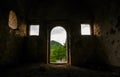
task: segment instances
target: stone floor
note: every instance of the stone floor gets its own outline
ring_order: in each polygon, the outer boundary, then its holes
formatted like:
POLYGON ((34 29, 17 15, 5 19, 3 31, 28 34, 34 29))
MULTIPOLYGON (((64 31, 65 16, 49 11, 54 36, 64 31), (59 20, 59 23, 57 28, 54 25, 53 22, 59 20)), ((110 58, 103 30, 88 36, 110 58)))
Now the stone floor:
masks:
POLYGON ((104 71, 98 71, 89 69, 74 67, 76 66, 62 65, 50 65, 40 64, 42 65, 37 64, 33 64, 31 65, 23 66, 15 68, 10 68, 6 70, 1 71, 0 77, 120 77, 120 76, 119 72, 110 72, 106 71, 102 72, 104 71))

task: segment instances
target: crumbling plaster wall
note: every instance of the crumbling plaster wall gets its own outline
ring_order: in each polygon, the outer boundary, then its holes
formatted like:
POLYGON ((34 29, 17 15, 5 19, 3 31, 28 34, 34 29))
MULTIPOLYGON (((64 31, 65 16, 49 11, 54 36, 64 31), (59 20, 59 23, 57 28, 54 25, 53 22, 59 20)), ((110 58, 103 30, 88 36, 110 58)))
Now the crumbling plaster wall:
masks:
POLYGON ((29 23, 31 23, 29 24, 28 27, 30 24, 40 24, 40 36, 37 37, 32 37, 32 36, 30 36, 28 37, 28 50, 30 52, 30 54, 32 54, 31 57, 33 59, 32 57, 34 56, 35 57, 34 60, 37 60, 39 63, 40 61, 44 62, 45 64, 46 60, 48 60, 46 59, 47 58, 47 54, 46 54, 48 51, 47 50, 49 50, 49 47, 47 48, 47 45, 48 44, 47 41, 49 41, 49 39, 46 39, 49 38, 49 35, 47 35, 47 33, 46 33, 50 29, 48 28, 49 26, 48 25, 50 25, 50 23, 57 26, 60 26, 58 24, 61 24, 61 23, 65 25, 66 24, 69 25, 70 28, 71 29, 71 32, 68 31, 71 36, 72 37, 68 38, 70 40, 70 44, 71 46, 70 47, 72 47, 72 48, 69 48, 70 51, 71 52, 72 64, 78 64, 79 65, 80 63, 83 63, 84 64, 86 62, 86 58, 88 60, 88 57, 87 58, 85 56, 88 56, 88 55, 90 56, 91 55, 92 51, 93 51, 93 43, 92 42, 93 40, 92 40, 92 36, 90 36, 90 39, 87 39, 87 38, 89 38, 89 36, 88 37, 85 37, 86 38, 86 40, 84 40, 84 37, 82 38, 80 37, 80 23, 82 23, 87 20, 91 21, 91 17, 92 17, 92 15, 90 10, 88 10, 88 8, 83 9, 82 7, 81 8, 79 7, 80 9, 77 8, 79 5, 75 5, 75 7, 72 7, 68 2, 66 3, 65 1, 62 2, 62 1, 59 2, 59 1, 55 1, 56 3, 54 3, 52 4, 52 2, 49 5, 45 3, 44 5, 42 4, 42 5, 38 5, 39 6, 33 7, 29 13, 28 15, 29 23), (82 42, 82 44, 84 44, 85 45, 84 42, 86 42, 86 44, 87 44, 86 46, 82 47, 83 45, 81 46, 81 43, 79 43, 79 41, 82 42), (76 44, 74 43, 75 42, 77 43, 77 48, 76 48, 76 44), (87 45, 90 46, 89 48, 87 47, 87 45), (84 50, 80 50, 80 48, 84 50), (86 42, 86 40, 89 40, 86 42), (76 25, 76 23, 78 24, 76 25), (75 39, 76 41, 74 41, 75 39), (84 40, 84 42, 82 42, 84 40), (90 51, 88 51, 90 49, 90 51), (83 53, 82 55, 81 53, 83 53), (89 53, 91 54, 89 55, 89 53), (83 56, 84 54, 85 56, 83 56), (89 12, 89 15, 88 12, 89 12), (44 25, 41 25, 44 24, 44 25), (84 58, 85 58, 85 61, 84 58), (87 49, 88 48, 88 50, 87 49), (84 61, 84 63, 83 62, 84 61))
POLYGON ((120 66, 120 11, 119 4, 116 2, 112 2, 110 3, 104 3, 104 6, 101 5, 96 12, 95 21, 94 28, 94 32, 100 43, 101 43, 102 47, 98 48, 98 51, 101 50, 106 54, 106 61, 107 61, 109 65, 118 66, 120 66))
POLYGON ((0 52, 1 50, 0 54, 1 62, 5 61, 3 59, 4 56, 2 56, 6 53, 4 52, 6 49, 6 43, 7 37, 5 36, 9 33, 6 32, 7 28, 3 25, 7 25, 7 22, 6 21, 8 20, 6 14, 3 12, 2 11, 0 18, 1 22, 0 23, 0 35, 1 33, 0 38, 0 52), (3 21, 3 19, 4 19, 4 20, 3 21))
POLYGON ((1 20, 0 25, 0 64, 2 65, 11 63, 15 62, 13 63, 17 62, 15 61, 19 51, 21 50, 22 46, 23 41, 22 43, 23 38, 21 36, 17 35, 15 35, 15 32, 11 32, 11 30, 9 26, 8 26, 9 12, 8 10, 3 10, 1 11, 0 20, 1 20))
MULTIPOLYGON (((99 44, 101 43, 97 40, 96 36, 92 35, 93 34, 89 35, 81 35, 80 30, 80 24, 75 24, 77 25, 73 24, 76 26, 72 27, 71 25, 71 38, 70 36, 71 44, 71 61, 72 65, 82 66, 86 67, 95 68, 104 66, 106 64, 105 60, 106 62, 105 58, 106 56, 104 52, 100 50, 98 51, 96 50, 100 47, 99 46, 103 47, 99 44)), ((92 24, 91 26, 93 26, 92 24)))
POLYGON ((88 36, 84 36, 80 35, 80 23, 84 23, 84 21, 89 20, 91 23, 92 16, 91 12, 87 9, 83 10, 84 9, 76 9, 72 8, 72 10, 70 6, 65 7, 66 5, 67 4, 62 5, 62 1, 60 4, 59 2, 54 5, 51 5, 51 7, 43 5, 38 6, 34 7, 31 11, 27 12, 23 11, 26 9, 17 6, 17 7, 12 6, 15 10, 18 9, 16 12, 18 17, 18 27, 15 31, 11 33, 8 23, 9 10, 5 8, 1 13, 0 16, 0 52, 0 64, 19 63, 23 63, 32 62, 30 63, 37 62, 46 63, 47 59, 47 40, 48 42, 47 35, 47 22, 54 21, 62 21, 66 20, 70 26, 70 36, 69 40, 70 42, 71 62, 72 65, 87 65, 95 67, 94 65, 104 64, 106 63, 111 65, 120 66, 120 40, 119 42, 120 37, 119 32, 120 34, 120 22, 119 24, 120 18, 120 10, 117 3, 112 2, 109 4, 104 4, 105 6, 100 5, 98 9, 96 12, 95 16, 94 31, 94 35, 88 36), (36 37, 29 36, 29 25, 34 23, 31 22, 37 22, 36 24, 40 24, 40 36, 36 37), (27 21, 25 17, 29 17, 27 21), (26 14, 29 13, 28 15, 26 14), (40 22, 43 21, 42 23, 40 22))
POLYGON ((15 30, 12 30, 9 26, 9 15, 10 11, 7 7, 6 9, 4 8, 0 8, 1 12, 0 17, 0 22, 1 20, 0 25, 0 65, 4 66, 10 64, 16 64, 19 62, 17 61, 21 59, 18 57, 22 55, 21 52, 22 54, 22 49, 24 49, 23 44, 24 46, 24 36, 26 35, 25 30, 24 30, 26 26, 24 22, 23 23, 22 19, 20 19, 18 14, 17 13, 18 21, 17 27, 19 27, 15 30), (23 26, 24 23, 24 28, 23 26))
MULTIPOLYGON (((36 24, 39 24, 40 26, 40 30, 39 28, 40 32, 39 36, 30 36, 29 34, 29 30, 28 29, 27 43, 27 47, 26 45, 27 49, 28 53, 27 52, 28 57, 28 61, 32 63, 32 62, 43 63, 47 63, 47 29, 46 25, 42 24, 38 22, 36 24)), ((33 23, 31 24, 35 24, 35 23, 33 23)), ((30 23, 29 25, 31 25, 30 23)))

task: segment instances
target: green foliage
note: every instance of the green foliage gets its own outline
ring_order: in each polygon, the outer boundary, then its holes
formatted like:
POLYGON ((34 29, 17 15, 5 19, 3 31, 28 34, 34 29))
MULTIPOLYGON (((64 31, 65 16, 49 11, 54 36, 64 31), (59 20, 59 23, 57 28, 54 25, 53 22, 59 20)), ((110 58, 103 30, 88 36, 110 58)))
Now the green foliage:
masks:
POLYGON ((50 62, 56 62, 58 60, 66 59, 66 47, 55 41, 51 41, 51 45, 50 48, 51 46, 50 51, 50 62))

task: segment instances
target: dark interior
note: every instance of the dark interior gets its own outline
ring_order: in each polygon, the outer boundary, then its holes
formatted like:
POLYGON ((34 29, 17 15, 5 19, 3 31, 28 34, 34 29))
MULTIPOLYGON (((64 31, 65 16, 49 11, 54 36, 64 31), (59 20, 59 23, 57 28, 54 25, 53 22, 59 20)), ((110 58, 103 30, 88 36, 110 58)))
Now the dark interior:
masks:
MULTIPOLYGON (((60 69, 64 69, 64 66, 68 65, 68 69, 65 70, 67 71, 72 70, 72 66, 74 66, 80 69, 82 68, 86 69, 102 72, 107 72, 107 75, 106 73, 101 76, 101 74, 97 73, 91 73, 94 75, 91 77, 119 77, 120 75, 120 12, 119 1, 115 0, 60 0, 0 0, 0 69, 1 75, 4 71, 3 77, 10 77, 10 76, 6 76, 11 69, 16 69, 21 67, 23 68, 27 66, 34 67, 36 66, 38 70, 45 71, 45 67, 49 67, 54 70, 53 68, 58 65, 57 71, 58 70, 64 72, 66 72, 60 69), (59 25, 63 27, 64 27, 67 32, 67 36, 68 58, 68 63, 63 64, 50 64, 49 59, 50 47, 50 32, 52 28, 59 25), (91 35, 81 35, 80 30, 81 32, 80 25, 82 24, 90 24, 91 28, 91 35), (39 36, 31 36, 29 35, 30 29, 30 25, 38 25, 36 24, 40 25, 40 29, 39 36), (13 15, 10 20, 10 13, 11 11, 13 15), (45 66, 44 66, 37 67, 39 65, 45 64, 45 66), (16 29, 14 26, 16 23, 14 22, 17 22, 16 29), (10 22, 12 27, 14 28, 10 27, 10 22)), ((78 77, 82 74, 78 73, 78 71, 74 70, 75 73, 69 77, 75 77, 76 73, 78 77)), ((16 77, 24 77, 18 75, 20 74, 16 74, 16 77)), ((90 76, 82 75, 82 77, 88 77, 90 76)), ((70 76, 66 75, 62 77, 68 77, 70 76)), ((84 72, 85 75, 89 72, 84 72)), ((49 77, 49 73, 48 76, 49 77)))

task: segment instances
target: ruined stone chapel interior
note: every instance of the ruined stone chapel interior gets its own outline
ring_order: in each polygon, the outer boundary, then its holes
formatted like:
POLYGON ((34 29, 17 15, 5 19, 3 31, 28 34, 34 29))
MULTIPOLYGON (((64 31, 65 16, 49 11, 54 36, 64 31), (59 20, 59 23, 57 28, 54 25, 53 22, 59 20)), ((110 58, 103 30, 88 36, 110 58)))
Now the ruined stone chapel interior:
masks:
MULTIPOLYGON (((115 0, 0 0, 0 77, 56 77, 120 77, 120 8, 119 1, 115 0), (57 27, 63 28, 66 33, 65 45, 65 49, 67 57, 65 62, 61 63, 57 63, 51 62, 50 58, 51 58, 50 54, 51 50, 51 40, 50 40, 52 35, 51 31, 57 27)), ((64 36, 57 37, 60 39, 64 36)), ((57 29, 56 32, 60 32, 57 29)))

